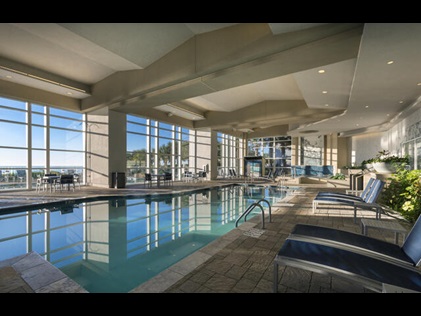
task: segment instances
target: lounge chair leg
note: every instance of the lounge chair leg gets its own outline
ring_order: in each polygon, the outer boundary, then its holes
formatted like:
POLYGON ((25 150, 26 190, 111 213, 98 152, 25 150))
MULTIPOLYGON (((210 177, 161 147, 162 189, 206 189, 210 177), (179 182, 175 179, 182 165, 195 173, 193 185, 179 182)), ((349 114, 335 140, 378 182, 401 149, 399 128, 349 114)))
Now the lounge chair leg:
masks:
POLYGON ((276 293, 278 292, 278 264, 275 258, 274 264, 273 281, 274 282, 273 287, 273 292, 276 293))
POLYGON ((357 223, 356 218, 357 209, 354 205, 354 223, 356 224, 357 223))

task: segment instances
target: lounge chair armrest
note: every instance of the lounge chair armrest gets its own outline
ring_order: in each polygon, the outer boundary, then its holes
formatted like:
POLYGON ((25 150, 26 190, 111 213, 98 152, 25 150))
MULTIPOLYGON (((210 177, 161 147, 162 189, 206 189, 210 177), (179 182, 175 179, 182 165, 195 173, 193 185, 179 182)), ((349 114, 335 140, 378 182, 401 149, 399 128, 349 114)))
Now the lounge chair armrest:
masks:
POLYGON ((363 190, 352 190, 348 189, 347 191, 346 189, 346 194, 352 194, 357 196, 361 196, 361 192, 362 194, 363 190))
POLYGON ((382 206, 376 203, 359 202, 355 202, 354 205, 354 206, 364 208, 371 208, 382 209, 382 206))

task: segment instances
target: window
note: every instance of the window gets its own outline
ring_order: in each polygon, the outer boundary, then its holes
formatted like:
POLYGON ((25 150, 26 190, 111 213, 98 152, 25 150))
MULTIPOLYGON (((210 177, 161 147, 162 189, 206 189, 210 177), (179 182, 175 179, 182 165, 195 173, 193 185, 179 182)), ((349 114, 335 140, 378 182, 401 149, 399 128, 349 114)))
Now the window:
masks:
POLYGON ((0 154, 2 158, 0 168, 0 190, 9 189, 30 189, 35 187, 37 175, 48 172, 67 173, 79 173, 83 180, 84 168, 84 114, 63 110, 53 107, 0 97, 0 132, 2 136, 0 140, 0 154))
POLYGON ((269 171, 276 175, 282 173, 287 174, 291 173, 291 136, 275 136, 277 137, 254 138, 248 140, 247 151, 248 156, 251 157, 255 156, 256 157, 263 156, 265 163, 265 171, 262 173, 265 175, 269 174, 269 171))

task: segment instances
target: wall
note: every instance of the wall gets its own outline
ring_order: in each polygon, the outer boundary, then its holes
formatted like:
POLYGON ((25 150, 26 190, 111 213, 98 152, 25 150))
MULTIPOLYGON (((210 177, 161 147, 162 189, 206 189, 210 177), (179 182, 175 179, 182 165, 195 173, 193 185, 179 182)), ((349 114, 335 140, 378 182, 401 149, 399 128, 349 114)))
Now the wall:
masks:
POLYGON ((392 153, 396 153, 400 152, 401 146, 402 143, 416 138, 421 136, 421 108, 414 113, 409 116, 397 124, 388 131, 388 137, 390 145, 389 149, 392 153))
POLYGON ((358 136, 353 136, 351 141, 352 155, 355 162, 360 163, 364 160, 374 157, 380 150, 385 149, 389 150, 390 153, 394 155, 401 155, 401 147, 403 142, 416 138, 421 136, 421 109, 419 109, 408 116, 385 132, 374 133, 358 136))
MULTIPOLYGON (((126 139, 127 135, 126 130, 126 114, 109 110, 109 116, 108 114, 109 126, 109 141, 108 146, 109 150, 108 153, 109 159, 108 172, 108 176, 112 172, 126 172, 126 156, 127 150, 126 139)), ((109 179, 109 183, 111 186, 111 179, 109 179)))
POLYGON ((87 168, 87 181, 88 185, 104 187, 110 187, 111 183, 111 172, 126 172, 126 114, 112 111, 109 111, 108 115, 102 115, 88 114, 87 117, 87 152, 88 152, 86 164, 87 168))
POLYGON ((211 180, 215 180, 216 179, 218 175, 217 171, 218 167, 217 168, 218 154, 218 140, 217 138, 218 132, 214 131, 211 131, 211 146, 210 159, 210 163, 209 168, 210 166, 209 175, 211 180))
POLYGON ((86 149, 87 153, 86 158, 86 181, 88 185, 91 185, 104 187, 108 187, 109 161, 109 137, 108 116, 101 115, 87 114, 87 121, 86 149))
POLYGON ((364 135, 354 136, 352 138, 351 147, 353 159, 352 163, 355 165, 359 165, 364 160, 370 159, 376 155, 380 151, 384 149, 388 149, 387 137, 387 133, 372 133, 364 135))

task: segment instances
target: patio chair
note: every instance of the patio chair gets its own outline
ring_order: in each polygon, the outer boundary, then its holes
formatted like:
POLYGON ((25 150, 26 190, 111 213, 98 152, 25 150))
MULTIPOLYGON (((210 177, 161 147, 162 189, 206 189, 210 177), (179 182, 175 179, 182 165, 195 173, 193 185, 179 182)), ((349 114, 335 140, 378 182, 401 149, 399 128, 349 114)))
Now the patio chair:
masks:
POLYGON ((46 184, 43 180, 40 175, 37 175, 36 182, 36 192, 38 192, 38 193, 42 190, 40 189, 45 190, 45 186, 46 184))
POLYGON ((145 173, 144 178, 144 185, 145 187, 147 183, 149 187, 152 187, 152 177, 151 173, 145 173))
POLYGON ((354 223, 356 223, 356 218, 357 208, 372 210, 376 211, 376 217, 378 220, 381 216, 382 208, 376 202, 385 184, 385 182, 379 179, 375 179, 367 194, 363 197, 357 196, 339 196, 329 195, 325 196, 321 195, 317 195, 313 200, 313 214, 317 210, 318 205, 331 205, 348 206, 352 206, 354 210, 354 223))
POLYGON ((187 182, 193 181, 193 173, 189 171, 185 171, 183 175, 183 179, 186 183, 187 182))
POLYGON ((74 185, 76 188, 76 184, 79 188, 80 189, 81 189, 80 176, 79 174, 73 174, 74 185))
POLYGON ((165 172, 164 175, 164 184, 167 183, 169 185, 173 185, 172 173, 168 172, 165 172))
POLYGON ((312 225, 300 224, 296 224, 287 239, 302 241, 320 244, 342 249, 349 251, 354 252, 384 260, 395 264, 409 267, 413 267, 418 270, 421 263, 421 219, 419 217, 411 229, 406 238, 401 246, 384 241, 379 239, 337 229, 312 225))
POLYGON ((229 174, 229 178, 235 178, 235 173, 234 169, 230 169, 232 168, 228 169, 229 174))
MULTIPOLYGON (((405 266, 393 263, 370 256, 326 245, 303 241, 287 239, 282 246, 274 260, 273 285, 273 290, 276 294, 278 290, 278 271, 279 265, 288 266, 306 270, 316 273, 342 278, 377 292, 382 292, 385 285, 390 285, 401 288, 403 291, 408 290, 421 292, 421 275, 419 271, 405 266)), ((421 250, 417 249, 413 256, 419 256, 421 250)))
POLYGON ((69 191, 71 186, 73 191, 75 190, 74 174, 64 174, 60 176, 60 177, 57 181, 57 185, 58 185, 60 189, 60 193, 62 191, 64 186, 67 185, 69 191))

